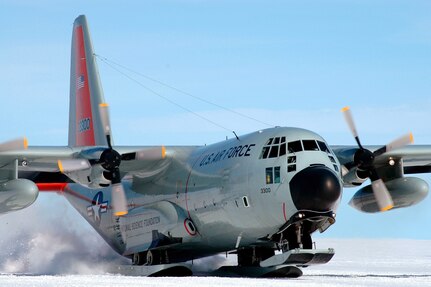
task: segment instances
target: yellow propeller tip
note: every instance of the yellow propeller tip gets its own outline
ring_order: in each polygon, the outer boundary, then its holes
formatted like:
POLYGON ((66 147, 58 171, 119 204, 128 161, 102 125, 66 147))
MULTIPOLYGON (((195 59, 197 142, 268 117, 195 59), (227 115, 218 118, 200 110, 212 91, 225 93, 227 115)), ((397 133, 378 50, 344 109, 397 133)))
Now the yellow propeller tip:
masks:
POLYGON ((61 173, 65 172, 64 171, 63 166, 61 160, 59 160, 57 161, 58 167, 61 173))
POLYGON ((163 160, 166 156, 166 150, 165 146, 162 146, 162 151, 161 149, 162 153, 162 158, 163 160))
POLYGON ((411 143, 415 142, 414 141, 414 138, 412 133, 410 133, 410 138, 409 136, 410 142, 411 143))
POLYGON ((117 216, 121 217, 119 216, 123 216, 129 213, 128 212, 128 211, 121 211, 117 212, 113 215, 117 216))
POLYGON ((109 106, 108 103, 100 103, 99 106, 102 107, 108 107, 109 106))
POLYGON ((348 111, 350 108, 349 106, 346 106, 342 108, 341 111, 344 112, 348 111))
POLYGON ((24 149, 27 149, 28 147, 28 140, 25 136, 23 140, 24 149))
POLYGON ((391 205, 389 205, 383 208, 381 208, 381 210, 382 212, 387 211, 393 208, 395 206, 391 205))

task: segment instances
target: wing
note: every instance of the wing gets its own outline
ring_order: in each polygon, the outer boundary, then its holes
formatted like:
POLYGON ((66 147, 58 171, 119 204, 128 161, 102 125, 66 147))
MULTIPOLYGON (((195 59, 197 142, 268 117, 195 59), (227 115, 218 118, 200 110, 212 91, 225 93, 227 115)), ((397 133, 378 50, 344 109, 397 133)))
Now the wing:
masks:
POLYGON ((28 159, 35 160, 41 158, 45 160, 40 162, 41 165, 37 167, 37 170, 44 170, 55 171, 55 167, 50 162, 52 161, 47 154, 54 157, 61 156, 66 156, 71 153, 68 149, 60 148, 55 150, 48 150, 28 151, 26 141, 21 139, 0 144, 0 214, 6 213, 22 209, 32 204, 38 196, 39 189, 34 182, 20 175, 20 168, 25 167, 27 163, 28 159))
MULTIPOLYGON (((90 176, 90 182, 99 182, 94 177, 103 176, 104 169, 99 161, 101 155, 107 147, 85 147, 81 148, 63 147, 30 147, 25 150, 0 152, 0 166, 5 170, 8 165, 13 162, 17 161, 18 177, 30 179, 37 183, 60 182, 68 182, 72 181, 91 186, 88 181, 87 176, 90 176), (89 161, 88 168, 72 170, 60 170, 59 162, 81 161, 82 160, 89 161), (85 179, 80 175, 80 173, 86 174, 85 179)), ((143 177, 155 170, 161 171, 161 167, 166 167, 175 153, 170 149, 166 150, 166 148, 161 146, 151 146, 147 147, 139 146, 132 146, 128 147, 115 147, 123 158, 121 162, 121 176, 138 174, 143 177)), ((2 170, 0 167, 0 174, 2 170)))

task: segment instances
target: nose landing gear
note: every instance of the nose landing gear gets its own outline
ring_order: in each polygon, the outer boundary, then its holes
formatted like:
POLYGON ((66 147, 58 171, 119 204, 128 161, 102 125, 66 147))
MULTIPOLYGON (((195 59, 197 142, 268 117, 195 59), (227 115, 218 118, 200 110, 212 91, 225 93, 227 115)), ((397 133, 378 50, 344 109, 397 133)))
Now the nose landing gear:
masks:
POLYGON ((313 245, 311 236, 309 228, 305 227, 301 224, 296 224, 298 225, 293 225, 288 228, 283 232, 281 233, 279 241, 279 248, 284 252, 294 249, 298 248, 303 249, 312 249, 313 245))

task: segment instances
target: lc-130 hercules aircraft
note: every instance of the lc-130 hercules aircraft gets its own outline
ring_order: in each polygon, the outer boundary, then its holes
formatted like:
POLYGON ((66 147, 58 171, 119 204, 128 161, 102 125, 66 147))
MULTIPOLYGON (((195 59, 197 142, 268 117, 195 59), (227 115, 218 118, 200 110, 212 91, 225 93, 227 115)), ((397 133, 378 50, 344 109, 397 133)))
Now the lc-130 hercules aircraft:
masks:
POLYGON ((279 127, 262 130, 207 146, 175 146, 127 147, 113 146, 107 106, 104 100, 94 53, 85 16, 80 16, 74 21, 71 57, 69 138, 67 147, 31 147, 27 149, 20 140, 0 145, 0 198, 1 202, 0 211, 4 213, 26 207, 36 199, 39 190, 55 190, 62 193, 66 198, 116 252, 131 259, 135 266, 121 267, 118 272, 133 272, 143 275, 192 275, 192 270, 183 262, 223 252, 237 254, 238 266, 223 267, 214 273, 247 276, 276 276, 295 277, 303 275, 300 267, 328 262, 334 255, 334 249, 317 250, 313 248, 311 234, 317 231, 324 232, 334 223, 343 187, 359 186, 369 178, 372 182, 355 193, 349 204, 361 211, 374 213, 413 205, 425 198, 429 188, 424 180, 403 175, 431 171, 431 146, 405 146, 412 141, 412 135, 408 134, 383 147, 362 146, 348 108, 342 109, 358 146, 329 146, 322 137, 313 132, 298 128, 279 127))

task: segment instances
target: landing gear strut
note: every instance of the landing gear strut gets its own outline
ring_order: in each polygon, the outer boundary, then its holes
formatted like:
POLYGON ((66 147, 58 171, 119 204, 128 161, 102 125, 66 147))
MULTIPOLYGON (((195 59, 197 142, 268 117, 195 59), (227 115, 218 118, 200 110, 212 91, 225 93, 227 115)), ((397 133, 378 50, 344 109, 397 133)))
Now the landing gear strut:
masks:
POLYGON ((259 263, 264 260, 274 255, 275 253, 273 249, 272 248, 254 247, 255 248, 251 248, 239 249, 238 252, 237 256, 238 260, 238 266, 259 266, 259 263))
POLYGON ((313 245, 311 235, 306 227, 300 224, 296 225, 292 225, 281 234, 279 243, 283 252, 286 252, 290 250, 298 248, 303 249, 312 249, 313 245))

